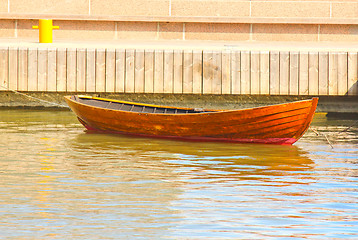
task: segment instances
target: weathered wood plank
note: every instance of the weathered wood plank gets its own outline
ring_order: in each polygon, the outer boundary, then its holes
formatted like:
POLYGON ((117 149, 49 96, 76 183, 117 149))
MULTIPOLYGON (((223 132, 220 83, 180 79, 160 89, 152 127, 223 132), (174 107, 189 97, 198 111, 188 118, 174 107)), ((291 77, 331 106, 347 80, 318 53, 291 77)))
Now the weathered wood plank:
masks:
POLYGON ((106 80, 106 64, 105 66, 106 54, 105 49, 104 49, 98 48, 100 49, 96 49, 96 92, 105 92, 106 80))
POLYGON ((318 68, 319 64, 318 57, 318 52, 310 52, 309 55, 309 95, 318 95, 318 84, 319 80, 318 73, 318 68))
MULTIPOLYGON (((18 90, 21 91, 27 91, 28 89, 28 49, 23 47, 20 47, 18 51, 18 90)), ((0 63, 1 61, 1 49, 0 51, 0 63)), ((1 62, 0 64, 0 75, 1 73, 1 62)), ((55 88, 56 90, 56 86, 55 84, 55 88)), ((1 75, 0 78, 1 80, 1 75)), ((1 91, 1 87, 0 89, 1 91)))
POLYGON ((251 87, 250 85, 251 90, 251 94, 255 94, 254 95, 260 94, 260 52, 251 52, 251 87))
POLYGON ((116 71, 115 78, 115 92, 120 93, 124 93, 125 89, 125 50, 121 49, 116 49, 115 64, 116 65, 115 70, 116 71))
MULTIPOLYGON (((29 48, 28 51, 28 90, 31 91, 37 91, 38 89, 38 52, 37 48, 29 48)), ((66 88, 65 86, 65 90, 66 92, 66 88)))
POLYGON ((270 53, 267 51, 261 51, 260 54, 260 94, 263 94, 268 95, 270 91, 270 53))
POLYGON ((164 67, 164 54, 163 50, 155 50, 155 54, 154 79, 154 92, 157 93, 163 93, 164 91, 164 71, 163 73, 164 67))
POLYGON ((309 82, 308 59, 308 52, 300 52, 299 63, 299 95, 308 95, 309 82))
POLYGON ((77 70, 76 63, 76 54, 77 50, 74 48, 68 48, 67 51, 67 91, 70 92, 75 92, 76 90, 76 68, 77 70))
POLYGON ((332 52, 330 53, 329 54, 329 73, 328 94, 331 95, 337 95, 338 93, 338 55, 336 52, 332 52))
POLYGON ((348 57, 347 52, 341 52, 343 53, 338 53, 338 95, 346 95, 348 91, 348 77, 347 73, 348 63, 348 57))
POLYGON ((358 94, 358 64, 357 57, 358 57, 356 52, 349 52, 348 55, 348 95, 351 96, 357 96, 358 94))
POLYGON ((230 51, 223 51, 222 54, 222 77, 221 75, 222 81, 222 94, 231 94, 232 89, 231 88, 231 55, 230 51))
POLYGON ((240 94, 241 92, 241 52, 239 51, 232 51, 231 54, 232 63, 231 71, 232 81, 231 79, 232 94, 240 94))
POLYGON ((8 86, 10 90, 14 90, 16 91, 18 87, 18 49, 15 47, 10 47, 9 50, 9 79, 8 86))
POLYGON ((213 61, 213 52, 211 51, 203 51, 203 93, 206 94, 211 94, 212 92, 213 73, 214 64, 213 61))
POLYGON ((54 92, 57 90, 57 55, 56 48, 48 48, 48 53, 47 60, 48 58, 47 67, 47 91, 54 92))
POLYGON ((279 52, 271 52, 270 55, 270 95, 278 95, 280 92, 280 56, 279 52))
POLYGON ((193 93, 193 52, 190 50, 185 50, 184 53, 183 58, 184 56, 183 63, 183 93, 193 93))
POLYGON ((116 54, 115 49, 106 49, 105 66, 105 92, 111 92, 111 93, 115 92, 116 68, 116 54))
POLYGON ((7 91, 8 89, 8 54, 9 50, 8 47, 0 47, 0 91, 7 91))
POLYGON ((174 54, 173 50, 165 50, 164 53, 164 71, 163 69, 164 80, 163 85, 164 83, 164 93, 173 93, 174 87, 174 54))
POLYGON ((251 92, 251 64, 250 55, 251 55, 249 51, 242 51, 241 54, 241 94, 250 94, 251 92))
POLYGON ((95 49, 89 48, 88 47, 86 54, 86 92, 95 92, 96 90, 96 72, 95 74, 96 68, 96 54, 95 49))
POLYGON ((147 93, 153 93, 154 91, 154 50, 145 50, 145 83, 144 92, 147 93))
POLYGON ((136 50, 135 53, 135 92, 138 93, 143 93, 144 91, 145 77, 144 66, 145 62, 144 55, 144 50, 136 50))
POLYGON ((174 50, 174 69, 173 88, 173 92, 176 93, 183 93, 183 51, 181 50, 174 50))
POLYGON ((47 74, 48 68, 47 70, 48 62, 48 53, 47 49, 40 48, 39 50, 38 48, 38 91, 46 91, 47 89, 47 74))
POLYGON ((290 52, 290 66, 289 89, 289 95, 298 95, 299 93, 299 53, 297 52, 290 52))
POLYGON ((328 72, 329 64, 328 59, 329 61, 329 56, 328 52, 320 52, 319 55, 319 87, 318 91, 319 95, 328 95, 328 80, 329 76, 328 72))
POLYGON ((212 80, 211 93, 214 94, 221 94, 222 88, 222 59, 221 52, 219 51, 213 51, 213 58, 212 73, 213 75, 212 80))
POLYGON ((77 50, 77 54, 76 59, 77 57, 77 77, 76 75, 77 83, 77 90, 75 91, 81 92, 85 92, 86 90, 86 49, 82 48, 78 49, 77 50))
POLYGON ((289 52, 283 51, 281 52, 280 53, 280 58, 279 63, 280 61, 280 72, 279 70, 280 80, 279 87, 280 95, 288 95, 289 93, 289 87, 290 65, 289 52))
POLYGON ((126 66, 125 85, 125 92, 128 93, 134 93, 135 91, 135 58, 135 50, 131 49, 127 49, 126 52, 126 66))
MULTIPOLYGON (((60 92, 64 92, 66 91, 67 73, 66 67, 67 65, 67 56, 66 58, 67 53, 65 48, 58 48, 57 51, 57 71, 56 75, 57 75, 56 87, 56 91, 60 92)), ((29 51, 29 56, 30 56, 30 52, 29 51)), ((29 58, 28 60, 30 61, 30 57, 29 58)), ((29 79, 28 81, 30 81, 30 76, 29 79)))
POLYGON ((203 52, 198 50, 194 50, 193 53, 193 93, 201 94, 202 93, 203 75, 203 52))

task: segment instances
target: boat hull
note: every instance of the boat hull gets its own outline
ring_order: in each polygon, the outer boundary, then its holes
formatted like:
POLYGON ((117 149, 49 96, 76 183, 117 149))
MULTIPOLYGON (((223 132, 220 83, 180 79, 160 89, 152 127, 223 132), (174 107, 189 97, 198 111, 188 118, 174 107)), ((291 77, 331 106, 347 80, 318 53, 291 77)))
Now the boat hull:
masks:
MULTIPOLYGON (((67 103, 77 116, 80 122, 89 130, 135 136, 185 140, 194 141, 211 141, 245 143, 252 143, 273 144, 290 145, 294 143, 305 133, 311 122, 318 102, 317 98, 301 101, 283 104, 262 107, 238 110, 216 111, 212 111, 200 113, 176 114, 163 114, 134 112, 109 109, 102 107, 92 106, 76 101, 74 97, 66 97, 67 103)), ((110 100, 99 99, 102 101, 114 101, 110 100)))

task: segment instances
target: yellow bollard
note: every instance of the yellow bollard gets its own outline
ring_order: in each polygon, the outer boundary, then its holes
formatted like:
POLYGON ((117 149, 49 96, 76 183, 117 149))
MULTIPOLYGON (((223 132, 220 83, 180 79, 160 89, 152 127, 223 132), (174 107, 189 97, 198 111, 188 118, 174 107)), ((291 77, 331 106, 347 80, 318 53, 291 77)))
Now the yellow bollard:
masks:
POLYGON ((39 26, 32 26, 33 29, 39 29, 39 42, 42 43, 52 43, 53 39, 53 35, 52 30, 55 29, 59 29, 59 26, 53 26, 52 19, 39 19, 39 26))

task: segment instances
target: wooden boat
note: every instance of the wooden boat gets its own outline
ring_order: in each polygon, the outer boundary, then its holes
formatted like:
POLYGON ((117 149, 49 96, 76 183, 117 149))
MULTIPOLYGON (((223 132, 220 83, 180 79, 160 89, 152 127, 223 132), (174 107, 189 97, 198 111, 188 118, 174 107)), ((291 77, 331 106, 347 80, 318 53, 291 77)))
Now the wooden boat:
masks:
POLYGON ((237 110, 213 110, 152 105, 93 97, 76 95, 65 97, 67 103, 76 115, 81 123, 89 130, 147 137, 171 138, 176 139, 200 141, 220 141, 244 143, 256 143, 279 144, 290 145, 296 142, 305 132, 308 128, 313 118, 317 106, 318 98, 276 105, 237 110))

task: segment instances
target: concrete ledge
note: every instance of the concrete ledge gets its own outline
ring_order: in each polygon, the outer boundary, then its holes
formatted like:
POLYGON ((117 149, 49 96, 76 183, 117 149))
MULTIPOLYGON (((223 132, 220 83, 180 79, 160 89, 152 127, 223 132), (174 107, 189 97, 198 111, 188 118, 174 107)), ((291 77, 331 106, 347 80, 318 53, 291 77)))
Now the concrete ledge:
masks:
MULTIPOLYGON (((185 107, 196 107, 212 109, 239 109, 255 107, 276 104, 308 99, 314 96, 260 96, 238 95, 206 95, 184 94, 133 94, 79 93, 72 94, 81 94, 106 98, 130 101, 152 104, 185 107)), ((63 97, 71 94, 67 93, 59 93, 29 92, 18 94, 11 92, 0 92, 0 108, 47 108, 66 109, 68 108, 63 97)), ((358 97, 346 97, 320 97, 317 109, 317 112, 326 113, 331 113, 331 115, 336 115, 333 113, 358 114, 358 97)))
POLYGON ((106 15, 97 15, 53 14, 34 14, 0 13, 0 19, 23 20, 28 20, 49 19, 65 21, 104 21, 127 22, 152 22, 187 23, 228 23, 226 24, 234 23, 257 24, 311 24, 315 25, 319 24, 340 25, 358 25, 358 18, 339 18, 319 17, 321 18, 313 17, 253 17, 247 16, 247 17, 203 16, 128 16, 106 15))

